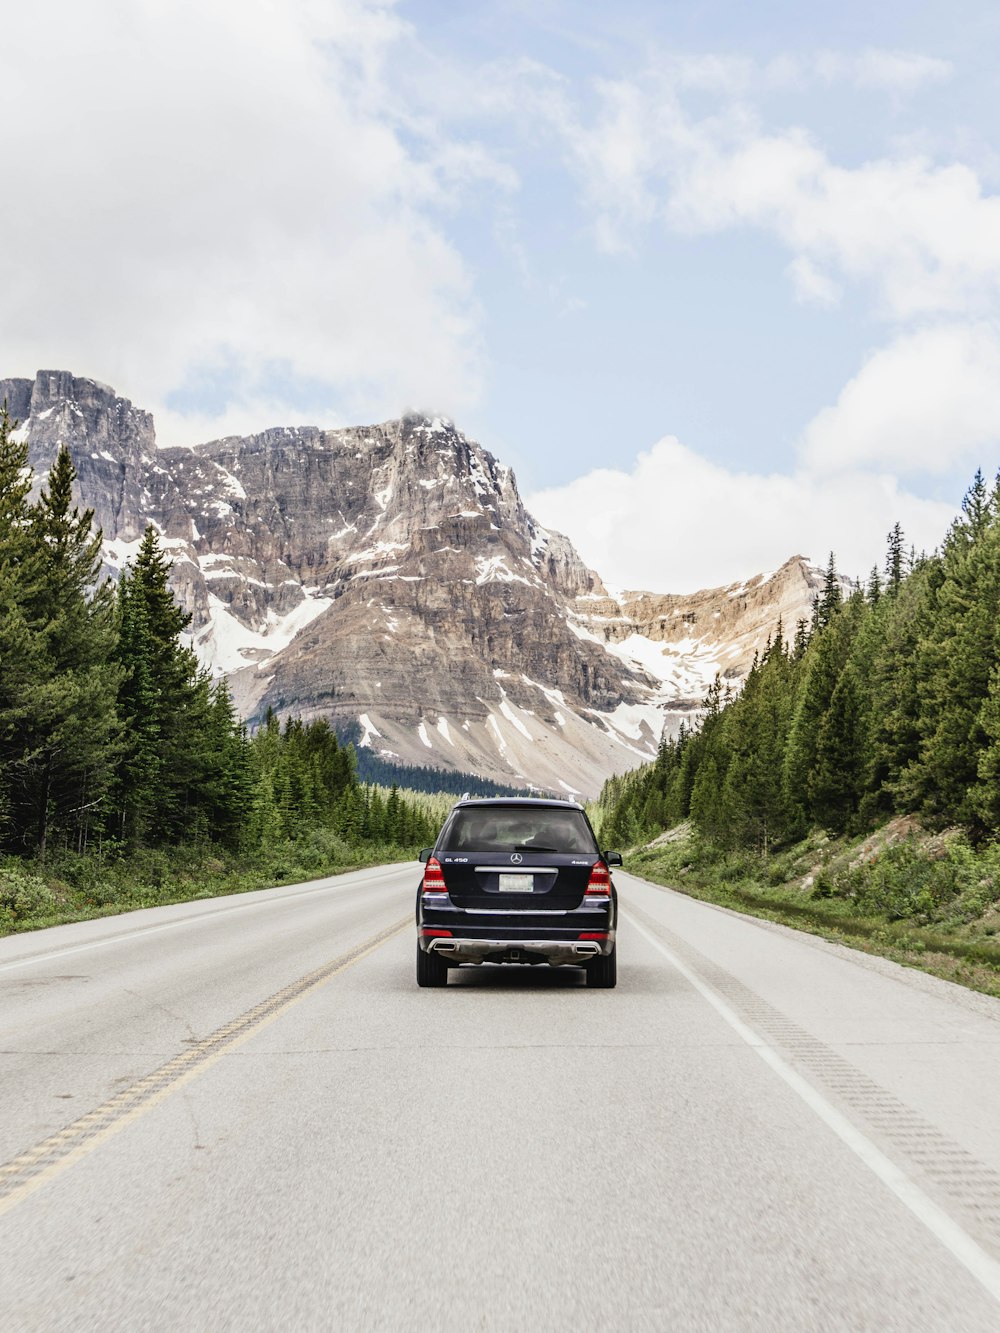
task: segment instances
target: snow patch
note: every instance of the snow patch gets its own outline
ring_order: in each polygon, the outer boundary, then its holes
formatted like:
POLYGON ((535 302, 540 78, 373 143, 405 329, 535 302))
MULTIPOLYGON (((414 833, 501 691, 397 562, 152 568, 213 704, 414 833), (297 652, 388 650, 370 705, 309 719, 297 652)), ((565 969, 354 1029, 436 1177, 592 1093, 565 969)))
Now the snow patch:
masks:
POLYGON ((295 636, 329 607, 333 600, 305 590, 306 596, 290 611, 280 618, 270 609, 266 627, 262 630, 254 630, 236 618, 222 600, 210 592, 208 596, 210 622, 196 637, 194 647, 202 664, 216 676, 236 671, 262 655, 271 656, 287 647, 295 636))
POLYGON ((220 467, 219 469, 223 475, 225 488, 232 498, 246 500, 247 496, 245 489, 238 479, 226 470, 220 467))
MULTIPOLYGON (((670 697, 703 695, 721 669, 720 645, 687 636, 683 639, 671 642, 657 642, 634 632, 621 642, 601 642, 601 646, 629 666, 645 669, 666 687, 670 697)), ((577 632, 576 627, 570 622, 570 628, 577 632)))
POLYGON ((417 729, 419 738, 425 747, 430 748, 434 748, 428 734, 425 724, 422 720, 419 724, 417 729))
POLYGON ((493 581, 504 582, 518 582, 530 587, 534 581, 512 572, 506 564, 506 557, 502 555, 490 557, 476 557, 475 564, 477 575, 475 582, 480 586, 493 581))
POLYGON ((382 734, 377 730, 366 713, 360 715, 358 720, 363 729, 363 733, 357 743, 358 747, 372 748, 371 743, 373 736, 382 740, 382 734))
POLYGON ((103 545, 103 557, 105 562, 119 572, 124 568, 125 564, 133 561, 137 554, 141 543, 141 537, 131 541, 127 541, 120 539, 113 541, 105 541, 103 545))
POLYGON ((604 640, 582 625, 573 618, 569 616, 566 620, 567 626, 575 636, 583 640, 595 643, 602 647, 610 649, 610 645, 606 644, 604 640))
POLYGON ((508 751, 507 744, 500 729, 499 725, 494 715, 490 713, 487 718, 487 727, 491 732, 500 755, 506 760, 508 751))
POLYGON ((345 558, 355 563, 374 561, 386 555, 391 555, 397 552, 409 549, 409 543, 381 541, 356 553, 351 554, 345 558))
POLYGON ((548 687, 541 684, 528 677, 522 673, 521 678, 522 682, 540 691, 547 699, 550 703, 560 705, 566 707, 565 697, 562 691, 556 688, 548 687))
POLYGON ((658 745, 663 726, 663 712, 657 704, 633 704, 621 703, 608 717, 609 725, 627 738, 649 745, 648 737, 650 733, 654 739, 654 745, 658 745))
POLYGON ((524 737, 533 742, 534 738, 529 730, 517 716, 505 695, 500 702, 500 710, 503 715, 524 737))

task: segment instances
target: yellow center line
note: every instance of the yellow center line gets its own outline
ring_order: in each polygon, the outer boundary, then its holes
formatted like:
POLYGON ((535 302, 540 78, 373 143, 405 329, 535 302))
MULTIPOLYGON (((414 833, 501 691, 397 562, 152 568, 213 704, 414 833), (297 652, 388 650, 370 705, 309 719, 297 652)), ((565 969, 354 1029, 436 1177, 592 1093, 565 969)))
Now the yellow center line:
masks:
POLYGON ((99 1146, 180 1089, 301 1000, 350 967, 363 960, 409 925, 413 918, 408 915, 354 949, 302 977, 266 999, 78 1119, 0 1166, 0 1215, 6 1213, 40 1187, 94 1151, 99 1146))

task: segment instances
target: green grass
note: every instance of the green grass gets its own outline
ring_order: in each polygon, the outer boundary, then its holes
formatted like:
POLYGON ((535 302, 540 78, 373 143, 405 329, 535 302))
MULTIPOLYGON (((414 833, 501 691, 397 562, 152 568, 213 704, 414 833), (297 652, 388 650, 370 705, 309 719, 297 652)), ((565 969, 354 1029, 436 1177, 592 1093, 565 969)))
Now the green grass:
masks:
POLYGON ((626 859, 626 868, 637 875, 701 899, 810 932, 1000 997, 1000 846, 973 849, 959 832, 932 835, 915 828, 911 822, 898 821, 866 839, 833 840, 820 833, 773 856, 721 851, 690 833, 660 847, 633 851, 626 859))
POLYGON ((356 848, 328 830, 315 830, 293 843, 280 843, 249 856, 205 846, 142 850, 125 856, 113 851, 104 855, 57 852, 42 865, 12 857, 0 858, 0 935, 196 899, 248 892, 278 885, 301 882, 366 866, 414 859, 417 850, 388 844, 367 843, 356 848))

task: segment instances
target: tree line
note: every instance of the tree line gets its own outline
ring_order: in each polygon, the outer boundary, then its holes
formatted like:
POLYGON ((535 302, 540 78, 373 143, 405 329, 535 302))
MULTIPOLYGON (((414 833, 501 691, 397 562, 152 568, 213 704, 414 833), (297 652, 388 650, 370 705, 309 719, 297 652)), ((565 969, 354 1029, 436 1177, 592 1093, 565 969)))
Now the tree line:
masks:
POLYGON ((661 743, 655 762, 606 784, 600 799, 605 845, 634 845, 686 820, 715 845, 764 853, 799 840, 817 826, 833 834, 859 834, 898 814, 913 814, 929 827, 963 826, 976 841, 1000 833, 1000 482, 989 488, 978 471, 958 516, 934 555, 907 554, 898 523, 889 535, 884 570, 874 569, 865 585, 844 596, 832 554, 810 623, 799 622, 790 641, 781 624, 736 695, 717 678, 708 694, 701 723, 661 743))
MULTIPOLYGON (((383 786, 395 786, 429 794, 447 793, 459 797, 466 794, 471 797, 528 796, 536 793, 525 787, 516 787, 459 770, 448 770, 430 765, 412 765, 388 759, 374 753, 369 746, 357 748, 358 774, 362 781, 383 786)), ((356 727, 355 736, 360 736, 362 728, 356 727)))
POLYGON ((252 737, 237 715, 225 681, 213 682, 184 638, 192 617, 177 604, 169 587, 170 563, 154 526, 146 528, 133 562, 126 566, 116 586, 100 578, 102 539, 92 512, 73 503, 75 472, 68 449, 61 449, 38 498, 33 503, 28 451, 4 405, 0 409, 0 849, 43 859, 52 844, 82 852, 96 844, 126 849, 208 842, 246 851, 275 840, 293 840, 313 828, 331 828, 353 846, 370 839, 408 847, 433 840, 435 829, 425 812, 394 789, 387 796, 358 782, 354 747, 342 744, 326 722, 289 719, 282 727, 271 713, 252 737))

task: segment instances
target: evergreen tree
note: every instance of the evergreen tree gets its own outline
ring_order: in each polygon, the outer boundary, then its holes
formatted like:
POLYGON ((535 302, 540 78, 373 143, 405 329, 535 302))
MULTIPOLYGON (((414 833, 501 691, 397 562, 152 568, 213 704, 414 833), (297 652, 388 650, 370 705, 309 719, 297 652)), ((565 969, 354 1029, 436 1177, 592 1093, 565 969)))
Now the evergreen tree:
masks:
POLYGON ((850 661, 838 679, 818 732, 814 765, 808 776, 809 807, 812 817, 831 832, 842 833, 847 829, 860 804, 862 794, 864 763, 863 711, 860 686, 850 661))
POLYGON ((984 522, 985 506, 974 505, 954 526, 945 541, 941 571, 925 633, 917 647, 919 731, 921 745, 896 785, 904 806, 939 822, 971 822, 976 818, 970 790, 979 780, 979 754, 990 742, 979 721, 996 663, 995 627, 1000 613, 1000 524, 984 522))
POLYGON ((239 842, 242 827, 253 806, 254 795, 248 743, 245 730, 238 718, 227 683, 223 678, 212 687, 206 727, 203 738, 204 763, 204 777, 200 800, 205 830, 210 836, 234 845, 239 842))
POLYGON ((93 529, 93 510, 80 511, 72 502, 76 473, 67 449, 61 449, 31 517, 36 541, 41 546, 44 571, 43 592, 35 616, 45 621, 45 639, 52 688, 46 694, 55 707, 49 718, 55 723, 46 736, 37 738, 44 755, 41 791, 35 791, 39 850, 43 855, 50 813, 58 828, 73 824, 79 848, 85 845, 90 812, 102 807, 113 779, 122 730, 114 701, 123 675, 115 657, 117 640, 111 584, 99 581, 103 535, 93 529))
POLYGON ((839 577, 837 573, 834 553, 831 550, 824 578, 823 587, 814 609, 812 628, 814 634, 820 634, 832 620, 842 602, 842 592, 839 577))
POLYGON ((803 618, 796 621, 796 632, 793 644, 792 659, 797 662, 801 660, 804 655, 810 639, 810 633, 809 622, 803 618))
POLYGON ((236 774, 242 763, 238 725, 228 700, 213 696, 210 678, 199 667, 195 653, 181 639, 192 618, 177 605, 169 586, 170 562, 161 548, 156 528, 150 524, 144 533, 134 566, 123 571, 119 592, 120 656, 125 675, 119 704, 128 729, 129 745, 120 773, 118 804, 120 828, 128 841, 169 842, 210 835, 218 828, 230 836, 249 808, 251 783, 248 774, 236 774), (220 757, 219 737, 228 730, 228 740, 220 757), (219 804, 224 798, 229 803, 224 813, 219 804))
POLYGON ((724 778, 720 771, 715 755, 709 751, 699 764, 693 785, 690 803, 690 816, 697 828, 704 836, 720 845, 725 845, 728 839, 728 827, 723 802, 721 798, 724 778))
POLYGON ((904 576, 904 537, 902 528, 897 521, 888 535, 885 568, 887 594, 893 597, 897 595, 904 576))
POLYGON ((37 595, 41 579, 40 552, 31 535, 27 499, 31 486, 27 444, 18 434, 5 400, 0 408, 0 835, 16 844, 18 831, 13 827, 11 809, 17 783, 17 766, 25 753, 26 692, 43 670, 43 641, 32 618, 31 603, 37 595))
POLYGON ((900 777, 919 752, 919 679, 921 668, 916 649, 926 626, 928 601, 940 573, 933 561, 926 566, 905 579, 895 597, 883 596, 871 617, 872 644, 866 660, 858 667, 858 675, 865 685, 865 773, 860 815, 862 823, 872 824, 897 810, 900 777))
POLYGON ((53 829, 82 848, 112 780, 120 727, 114 703, 121 674, 113 659, 115 640, 112 596, 108 585, 97 587, 102 537, 92 530, 93 511, 81 511, 72 503, 75 472, 68 451, 61 449, 38 501, 27 512, 26 534, 34 576, 18 590, 21 608, 33 637, 31 679, 21 681, 13 736, 17 752, 10 758, 7 814, 18 842, 44 858, 53 829))
POLYGON ((856 594, 848 603, 833 612, 830 619, 814 634, 800 668, 802 674, 784 753, 782 777, 786 812, 790 828, 803 833, 812 819, 811 794, 812 773, 816 767, 820 732, 864 609, 863 599, 856 594))
POLYGON ((877 605, 881 597, 883 589, 879 573, 877 567, 873 566, 870 572, 866 589, 866 598, 869 604, 873 607, 877 605))
POLYGON ((994 836, 1000 831, 1000 665, 996 665, 991 675, 988 694, 981 706, 977 722, 984 736, 984 743, 978 754, 976 781, 970 792, 970 803, 975 816, 982 827, 994 836))
POLYGON ((116 832, 128 842, 134 844, 142 840, 153 817, 160 788, 160 777, 163 760, 160 747, 161 700, 156 670, 157 654, 150 627, 146 601, 139 583, 126 570, 119 582, 117 593, 118 657, 122 672, 118 701, 119 712, 125 724, 125 740, 118 772, 116 832))

